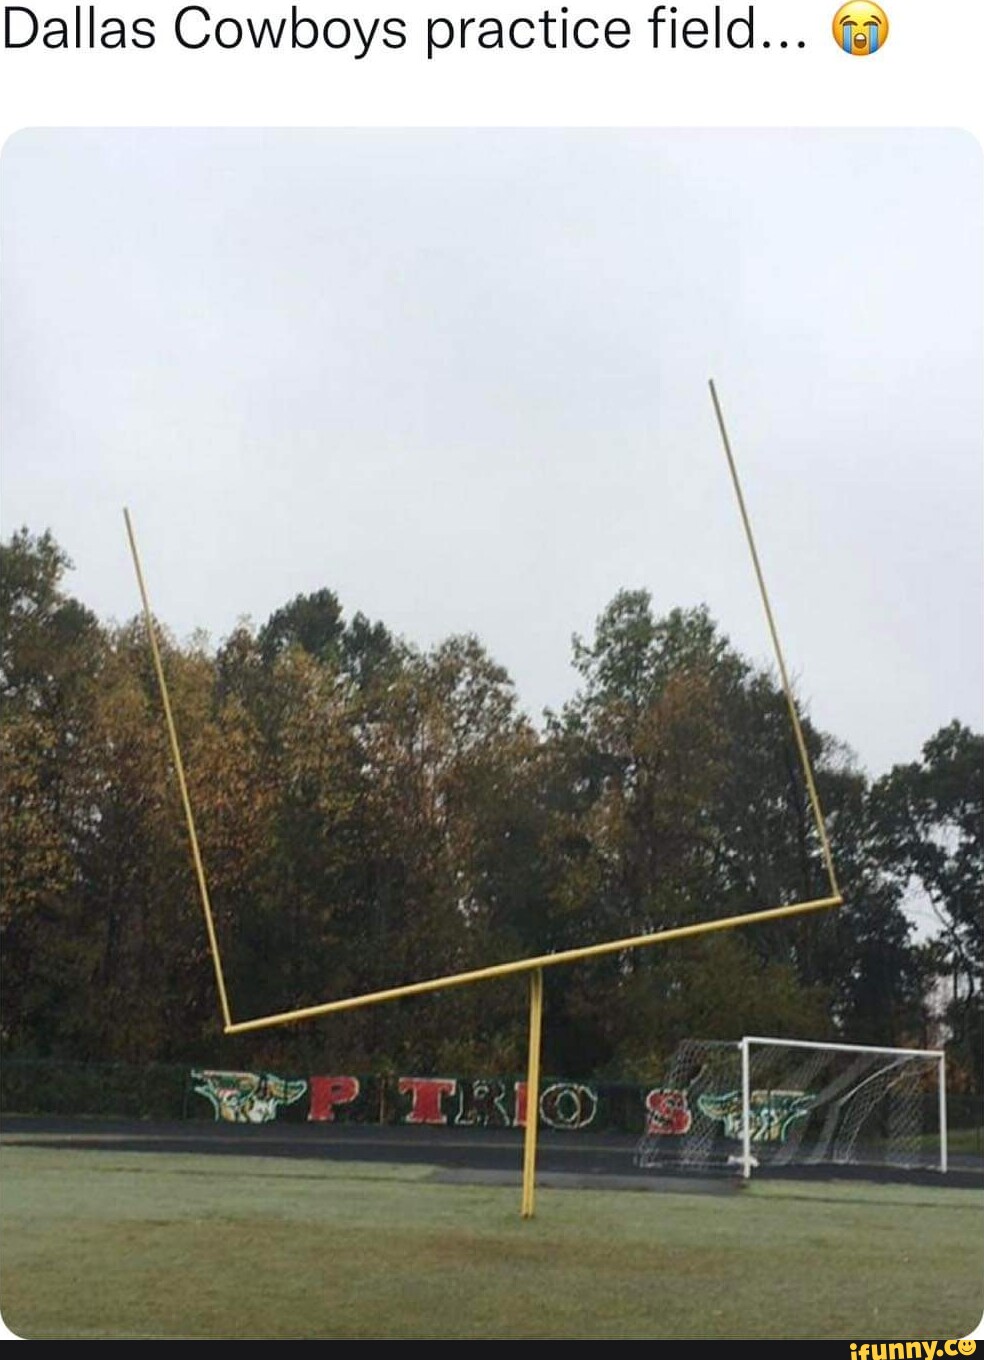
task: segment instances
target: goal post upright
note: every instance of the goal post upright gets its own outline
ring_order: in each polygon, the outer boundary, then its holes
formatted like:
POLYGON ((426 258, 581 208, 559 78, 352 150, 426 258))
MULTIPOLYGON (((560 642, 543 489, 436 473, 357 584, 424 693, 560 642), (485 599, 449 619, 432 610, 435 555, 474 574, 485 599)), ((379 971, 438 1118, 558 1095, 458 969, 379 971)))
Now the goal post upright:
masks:
POLYGON ((206 929, 225 1032, 229 1030, 232 1018, 218 944, 210 898, 183 761, 158 642, 156 628, 129 510, 125 506, 123 513, 132 559, 139 590, 147 635, 164 714, 174 769, 179 788, 191 853, 206 929))
POLYGON ((754 536, 746 503, 715 383, 711 378, 709 388, 716 419, 738 506, 779 673, 800 762, 809 803, 832 896, 841 904, 842 898, 822 809, 783 651, 754 536))
POLYGON ((742 1094, 742 1119, 741 1123, 742 1139, 742 1178, 747 1181, 751 1174, 751 1129, 749 1040, 744 1035, 740 1042, 742 1094))

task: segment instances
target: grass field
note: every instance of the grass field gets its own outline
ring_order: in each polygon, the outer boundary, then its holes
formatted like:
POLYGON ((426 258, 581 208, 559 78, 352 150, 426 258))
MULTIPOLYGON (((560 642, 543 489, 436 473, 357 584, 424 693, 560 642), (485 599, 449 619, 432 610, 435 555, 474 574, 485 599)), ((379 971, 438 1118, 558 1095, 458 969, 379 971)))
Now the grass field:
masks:
POLYGON ((84 1151, 5 1146, 0 1151, 0 1310, 7 1328, 24 1339, 230 1338, 279 1339, 563 1339, 798 1338, 854 1340, 962 1337, 978 1327, 984 1307, 984 1197, 978 1191, 868 1184, 772 1183, 716 1195, 540 1188, 534 1221, 520 1219, 518 1188, 439 1184, 430 1169, 261 1158, 84 1151))

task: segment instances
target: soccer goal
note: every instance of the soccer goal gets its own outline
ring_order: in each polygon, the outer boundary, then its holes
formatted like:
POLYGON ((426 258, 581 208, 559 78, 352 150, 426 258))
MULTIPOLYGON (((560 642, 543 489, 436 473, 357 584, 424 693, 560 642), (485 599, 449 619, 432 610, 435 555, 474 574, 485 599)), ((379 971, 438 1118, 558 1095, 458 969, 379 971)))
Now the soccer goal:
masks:
POLYGON ((686 1041, 677 1048, 663 1084, 646 1093, 646 1129, 635 1153, 639 1167, 698 1172, 731 1171, 747 1179, 756 1168, 865 1166, 872 1167, 947 1170, 945 1057, 942 1051, 903 1049, 746 1036, 737 1043, 686 1041))

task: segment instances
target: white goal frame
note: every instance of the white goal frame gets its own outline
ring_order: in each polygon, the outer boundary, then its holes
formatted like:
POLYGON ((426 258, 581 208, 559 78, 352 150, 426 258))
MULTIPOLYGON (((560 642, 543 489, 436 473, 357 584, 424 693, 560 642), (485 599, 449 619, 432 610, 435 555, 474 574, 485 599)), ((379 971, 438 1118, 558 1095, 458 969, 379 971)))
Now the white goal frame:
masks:
POLYGON ((751 1086, 751 1050, 753 1046, 873 1055, 900 1060, 911 1058, 923 1059, 937 1064, 939 1133, 940 1147, 939 1172, 946 1173, 948 1164, 945 1065, 945 1053, 941 1050, 926 1050, 816 1042, 756 1036, 743 1036, 740 1041, 742 1102, 741 1121, 742 1154, 739 1160, 743 1179, 748 1180, 758 1160, 752 1155, 751 1086))

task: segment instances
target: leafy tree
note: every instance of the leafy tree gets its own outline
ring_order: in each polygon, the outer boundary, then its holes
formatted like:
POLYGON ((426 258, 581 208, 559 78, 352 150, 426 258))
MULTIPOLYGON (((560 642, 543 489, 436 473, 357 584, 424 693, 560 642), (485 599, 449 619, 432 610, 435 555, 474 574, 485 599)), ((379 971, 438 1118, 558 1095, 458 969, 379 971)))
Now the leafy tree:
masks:
POLYGON ((48 531, 35 537, 25 528, 14 534, 9 544, 0 544, 0 702, 50 714, 62 703, 68 703, 77 680, 91 670, 99 625, 92 613, 62 590, 63 577, 73 564, 48 531), (90 667, 79 667, 79 655, 88 648, 90 667))
MULTIPOLYGON (((357 612, 348 624, 335 593, 325 589, 287 603, 257 631, 243 622, 212 656, 202 643, 160 638, 234 1015, 261 1015, 501 961, 826 895, 826 873, 781 688, 734 650, 704 608, 655 614, 646 591, 621 591, 600 617, 592 639, 573 641, 579 691, 539 734, 519 709, 512 681, 474 636, 452 637, 423 653, 357 612)), ((107 630, 63 588, 69 560, 50 535, 23 530, 0 548, 0 751, 4 764, 0 866, 4 1047, 87 1058, 163 1059, 294 1068, 521 1070, 526 1046, 527 979, 504 979, 233 1040, 222 1035, 211 960, 156 680, 142 624, 107 630)), ((652 1073, 683 1036, 733 1038, 745 1030, 901 1044, 922 1043, 927 982, 935 969, 951 979, 950 1023, 969 1072, 980 1069, 981 941, 981 740, 955 722, 927 743, 921 763, 895 769, 872 789, 841 744, 801 717, 846 901, 839 912, 646 950, 629 950, 547 973, 546 1066, 572 1075, 652 1073), (939 940, 917 947, 902 906, 916 883, 940 913, 939 940)))
POLYGON ((62 589, 70 561, 48 532, 36 537, 23 528, 0 548, 0 743, 4 768, 0 903, 0 927, 4 1041, 43 1053, 55 1052, 80 1023, 91 961, 80 899, 80 881, 76 851, 90 814, 77 786, 77 752, 84 741, 105 653, 104 641, 93 615, 62 589))
POLYGON ((294 600, 276 611, 261 629, 258 638, 260 652, 265 662, 269 665, 288 648, 299 647, 317 660, 326 660, 337 656, 343 631, 341 603, 331 590, 323 589, 312 594, 296 596, 294 600))
MULTIPOLYGON (((811 835, 783 695, 731 649, 704 608, 655 617, 646 591, 620 593, 600 618, 591 644, 575 638, 575 665, 584 681, 582 690, 551 726, 550 737, 557 774, 554 820, 554 919, 590 926, 591 939, 617 939, 703 919, 710 920, 805 898, 802 880, 814 878, 819 848, 811 835)), ((593 1067, 628 1061, 636 1065, 648 1054, 664 1053, 685 1033, 729 1038, 741 1014, 725 975, 713 986, 715 958, 734 975, 757 968, 756 1014, 763 1024, 815 1035, 824 1015, 826 994, 814 976, 805 976, 793 932, 777 943, 770 926, 732 938, 632 951, 583 965, 564 987, 567 1025, 563 1057, 570 1064, 578 1050, 593 1067)))
POLYGON ((870 787, 866 776, 848 766, 837 770, 825 769, 820 790, 844 904, 834 912, 802 921, 803 964, 831 995, 831 1015, 840 1037, 850 1042, 910 1047, 928 1047, 925 960, 913 940, 913 923, 904 910, 905 891, 884 858, 872 809, 870 787))
POLYGON ((984 1008, 984 739, 956 720, 933 735, 923 746, 921 761, 895 766, 872 790, 872 807, 881 847, 897 882, 904 887, 915 884, 935 911, 941 929, 935 954, 937 965, 950 977, 951 997, 947 1010, 954 1048, 976 1090, 980 1089, 984 1008))

